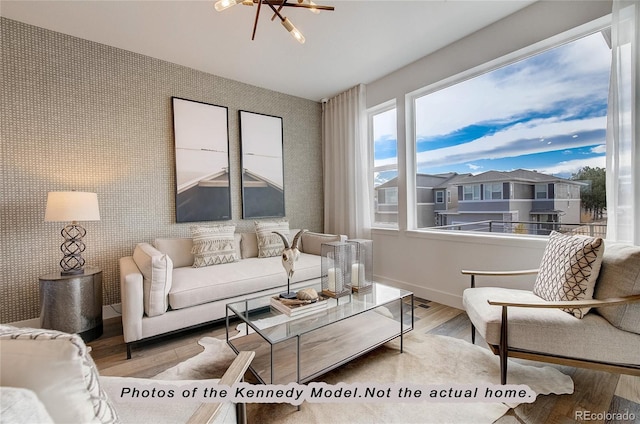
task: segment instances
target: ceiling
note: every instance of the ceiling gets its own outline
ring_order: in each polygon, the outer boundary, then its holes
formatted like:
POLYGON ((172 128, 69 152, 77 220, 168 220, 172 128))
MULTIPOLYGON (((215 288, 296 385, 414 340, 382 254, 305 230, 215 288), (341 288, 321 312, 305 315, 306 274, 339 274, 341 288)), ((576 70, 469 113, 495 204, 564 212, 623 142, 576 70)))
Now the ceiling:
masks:
POLYGON ((153 57, 245 83, 316 101, 333 96, 359 83, 367 84, 517 11, 535 2, 535 0, 513 0, 485 1, 481 0, 343 1, 314 1, 319 4, 335 6, 335 11, 315 14, 300 8, 285 8, 284 13, 306 37, 306 44, 298 44, 277 20, 272 22, 270 10, 262 7, 255 40, 251 42, 251 33, 257 7, 238 5, 222 12, 215 12, 214 1, 116 1, 63 1, 1 0, 0 15, 15 20, 153 57))

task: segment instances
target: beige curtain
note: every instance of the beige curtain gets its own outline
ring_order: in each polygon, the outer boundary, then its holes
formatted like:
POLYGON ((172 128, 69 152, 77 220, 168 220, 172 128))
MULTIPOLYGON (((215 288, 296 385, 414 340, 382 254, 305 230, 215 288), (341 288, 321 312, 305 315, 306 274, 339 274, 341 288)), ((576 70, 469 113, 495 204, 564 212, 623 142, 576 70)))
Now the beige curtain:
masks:
POLYGON ((611 78, 607 120, 607 216, 608 220, 607 239, 612 241, 627 242, 640 245, 640 126, 638 120, 640 97, 640 2, 613 0, 611 36, 612 56, 611 78))
POLYGON ((337 234, 345 234, 351 238, 370 238, 371 216, 371 204, 370 199, 371 191, 369 173, 369 149, 366 135, 365 86, 361 84, 323 103, 323 114, 322 118, 323 132, 324 207, 324 220, 325 232, 337 234))

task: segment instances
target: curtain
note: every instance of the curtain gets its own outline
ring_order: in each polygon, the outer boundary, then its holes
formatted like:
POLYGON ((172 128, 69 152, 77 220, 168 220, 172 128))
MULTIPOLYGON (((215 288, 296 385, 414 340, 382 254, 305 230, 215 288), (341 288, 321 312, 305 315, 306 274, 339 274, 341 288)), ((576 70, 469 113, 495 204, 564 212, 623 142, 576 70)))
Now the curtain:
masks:
POLYGON ((606 148, 607 152, 606 170, 607 174, 607 240, 624 242, 640 245, 640 126, 638 122, 638 105, 640 98, 640 2, 613 0, 611 36, 612 56, 611 78, 608 107, 606 148))
POLYGON ((324 232, 347 235, 351 238, 370 238, 371 219, 370 214, 370 198, 371 188, 369 182, 369 149, 366 134, 366 119, 365 86, 361 84, 323 103, 322 125, 324 185, 324 232))

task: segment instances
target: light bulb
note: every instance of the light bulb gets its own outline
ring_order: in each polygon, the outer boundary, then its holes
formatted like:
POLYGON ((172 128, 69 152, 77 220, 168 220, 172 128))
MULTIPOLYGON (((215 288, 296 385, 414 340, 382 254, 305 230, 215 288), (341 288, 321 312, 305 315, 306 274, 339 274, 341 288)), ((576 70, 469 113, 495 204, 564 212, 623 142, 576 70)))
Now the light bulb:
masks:
POLYGON ((290 22, 288 18, 285 18, 285 19, 281 21, 282 25, 287 29, 296 40, 302 44, 306 43, 305 42, 305 39, 301 32, 290 22))
POLYGON ((239 0, 218 0, 220 1, 216 2, 214 6, 217 12, 218 11, 219 12, 229 8, 237 4, 239 0))
MULTIPOLYGON (((321 13, 320 12, 320 10, 314 7, 313 7, 309 9, 312 13, 317 14, 321 13)), ((317 4, 310 0, 308 1, 309 5, 313 6, 317 6, 317 4)))

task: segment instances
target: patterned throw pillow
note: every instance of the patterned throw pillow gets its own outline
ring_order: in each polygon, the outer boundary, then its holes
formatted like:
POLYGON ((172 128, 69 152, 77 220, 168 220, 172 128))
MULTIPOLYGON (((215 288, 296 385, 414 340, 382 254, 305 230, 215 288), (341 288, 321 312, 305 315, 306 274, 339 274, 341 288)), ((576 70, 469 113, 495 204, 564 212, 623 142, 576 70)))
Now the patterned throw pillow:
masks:
POLYGON ((258 257, 263 258, 272 257, 281 255, 284 248, 284 245, 281 238, 277 234, 273 234, 274 231, 278 232, 288 238, 289 238, 289 225, 288 221, 284 220, 282 221, 267 221, 263 222, 255 221, 255 226, 258 245, 258 257))
POLYGON ((222 225, 218 226, 191 226, 193 242, 192 252, 194 255, 193 267, 195 268, 221 264, 235 262, 238 260, 238 254, 236 250, 234 239, 235 225, 222 225))
MULTIPOLYGON (((570 301, 592 299, 595 285, 600 270, 604 249, 604 243, 602 239, 576 235, 571 236, 552 231, 545 249, 533 290, 534 294, 548 301, 570 301)), ((568 308, 563 310, 579 318, 583 318, 590 308, 568 308)))

